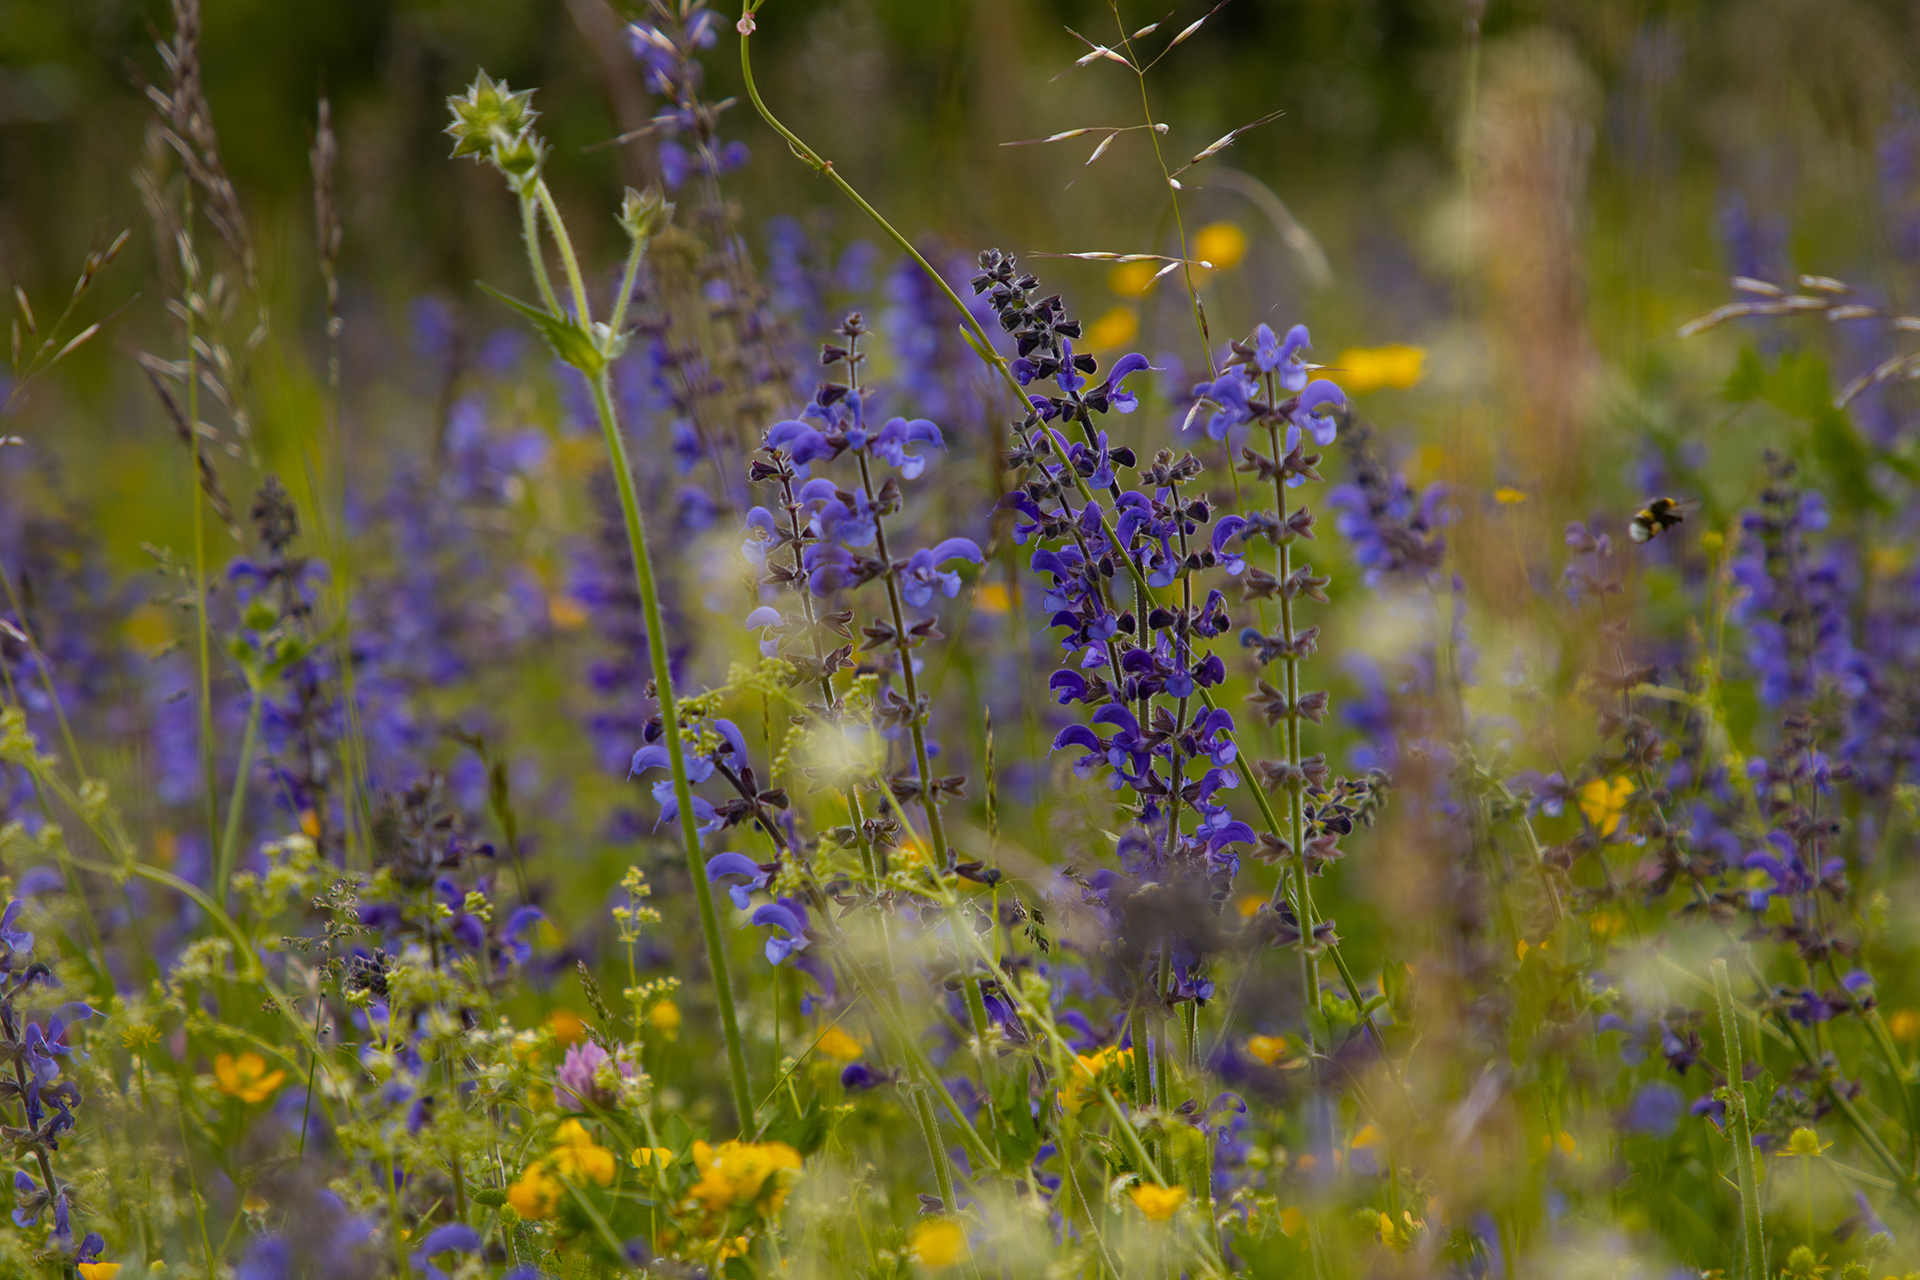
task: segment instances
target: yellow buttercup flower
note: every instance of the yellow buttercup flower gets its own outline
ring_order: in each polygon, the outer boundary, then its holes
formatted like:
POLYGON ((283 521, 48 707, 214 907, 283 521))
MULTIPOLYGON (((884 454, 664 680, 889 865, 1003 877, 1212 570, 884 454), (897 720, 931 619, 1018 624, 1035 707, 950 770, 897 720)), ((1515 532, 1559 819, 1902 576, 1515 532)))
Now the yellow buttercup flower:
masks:
POLYGON ((1225 220, 1206 225, 1197 231, 1192 242, 1191 257, 1204 261, 1217 270, 1226 270, 1237 266, 1246 255, 1249 243, 1246 233, 1236 224, 1225 220))
POLYGON ((663 1168, 672 1163, 675 1157, 671 1149, 662 1147, 656 1148, 639 1147, 634 1149, 629 1158, 634 1167, 643 1169, 654 1163, 663 1168))
POLYGON ((508 1202, 522 1218, 532 1220, 552 1218, 565 1189, 548 1171, 545 1161, 537 1160, 527 1166, 518 1180, 508 1187, 506 1194, 508 1202))
POLYGON ((823 1055, 842 1061, 852 1061, 861 1057, 865 1051, 863 1045, 836 1026, 827 1028, 816 1041, 815 1049, 823 1055))
POLYGON ((1097 1077, 1110 1065, 1118 1061, 1121 1055, 1117 1048, 1109 1047, 1090 1055, 1077 1055, 1074 1069, 1070 1071, 1068 1079, 1061 1084, 1057 1094, 1061 1107, 1070 1115, 1077 1115, 1084 1106, 1097 1095, 1095 1088, 1097 1077))
POLYGON ((927 1267, 944 1268, 968 1257, 968 1245, 964 1230, 956 1223, 946 1218, 927 1218, 917 1223, 910 1233, 909 1250, 916 1261, 927 1267))
POLYGON ((1108 276, 1109 286, 1113 293, 1125 297, 1142 297, 1151 286, 1155 276, 1164 264, 1156 261, 1138 261, 1118 264, 1111 269, 1108 276))
POLYGON ((257 1104, 270 1098, 287 1078, 284 1069, 267 1072, 265 1060, 258 1053, 247 1051, 237 1056, 223 1053, 217 1056, 214 1063, 214 1071, 219 1091, 249 1104, 257 1104))
POLYGON ((1528 496, 1522 491, 1511 487, 1500 487, 1494 491, 1495 501, 1502 505, 1514 505, 1524 502, 1528 496))
POLYGON ((1146 1183, 1134 1185, 1129 1196, 1149 1221, 1161 1222, 1170 1219, 1186 1200, 1187 1193, 1184 1187, 1163 1187, 1146 1183))
POLYGON ((124 1264, 108 1262, 77 1263, 77 1270, 81 1280, 114 1280, 124 1264))
POLYGON ((1248 1054, 1270 1067, 1280 1066, 1290 1055, 1291 1045, 1285 1036, 1256 1035, 1247 1040, 1245 1047, 1248 1054))
POLYGON ((1920 1035, 1920 1013, 1912 1009, 1900 1009, 1891 1014, 1887 1020, 1888 1031, 1892 1038, 1901 1042, 1911 1041, 1920 1035))
POLYGON ((588 1178, 604 1186, 612 1183, 615 1171, 615 1158, 612 1151, 597 1145, 580 1120, 565 1121, 556 1132, 554 1146, 549 1154, 548 1161, 554 1173, 561 1177, 575 1179, 588 1178))
POLYGON ((1354 1135, 1349 1146, 1356 1149, 1364 1149, 1380 1145, 1385 1141, 1374 1125, 1366 1124, 1354 1135))
POLYGON ((1128 343, 1137 335, 1139 328, 1137 314, 1129 307, 1121 305, 1109 309, 1087 327, 1084 340, 1087 349, 1098 351, 1110 350, 1128 343))
POLYGON ((586 1028, 583 1020, 575 1013, 569 1010, 561 1009, 553 1012, 547 1021, 557 1041, 563 1045, 570 1045, 584 1040, 586 1036, 586 1028))
POLYGON ((1621 825, 1628 797, 1635 791, 1635 784, 1627 778, 1619 777, 1609 781, 1595 778, 1583 786, 1579 796, 1579 808, 1590 824, 1598 828, 1603 838, 1611 837, 1621 825))
POLYGON ((1307 1221, 1305 1213, 1297 1207, 1287 1206, 1280 1211, 1280 1225, 1282 1232, 1290 1238, 1300 1235, 1306 1229, 1307 1221))
POLYGON ((1325 372, 1325 376, 1335 381, 1350 394, 1364 394, 1383 387, 1406 389, 1418 384, 1423 374, 1426 348, 1401 344, 1392 344, 1375 348, 1355 348, 1342 351, 1334 365, 1325 372))
POLYGON ((1005 614, 1010 606, 1010 596, 1006 584, 999 582, 982 583, 976 590, 974 598, 974 607, 981 612, 991 614, 1005 614))
POLYGON ((783 1142, 748 1143, 735 1140, 713 1147, 704 1142, 696 1142, 692 1149, 693 1160, 702 1177, 690 1190, 690 1196, 713 1213, 722 1213, 734 1206, 756 1204, 771 1184, 771 1190, 759 1210, 766 1217, 777 1213, 784 1201, 790 1180, 785 1174, 803 1167, 798 1151, 783 1142))

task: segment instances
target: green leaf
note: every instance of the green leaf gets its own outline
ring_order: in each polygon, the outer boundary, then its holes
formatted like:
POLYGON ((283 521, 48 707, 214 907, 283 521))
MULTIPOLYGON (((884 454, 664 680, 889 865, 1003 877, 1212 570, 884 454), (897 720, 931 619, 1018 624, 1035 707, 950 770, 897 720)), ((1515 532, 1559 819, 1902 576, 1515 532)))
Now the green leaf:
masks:
POLYGON ((476 282, 482 290, 517 311, 540 331, 561 359, 579 369, 590 378, 598 375, 605 367, 605 359, 589 333, 575 321, 561 318, 519 300, 482 282, 476 282))
POLYGON ((1767 380, 1767 372, 1757 352, 1751 346, 1742 348, 1734 370, 1728 379, 1722 395, 1731 403, 1741 403, 1757 399, 1763 395, 1767 380))

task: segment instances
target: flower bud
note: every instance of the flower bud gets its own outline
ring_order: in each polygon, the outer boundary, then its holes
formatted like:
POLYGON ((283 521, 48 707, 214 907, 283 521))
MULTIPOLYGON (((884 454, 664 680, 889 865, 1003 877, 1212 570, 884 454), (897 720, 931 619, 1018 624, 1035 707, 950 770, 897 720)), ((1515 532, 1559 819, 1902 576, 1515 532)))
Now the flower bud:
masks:
POLYGON ((619 221, 631 238, 641 241, 648 240, 671 222, 676 206, 665 200, 663 191, 657 186, 650 185, 641 193, 630 188, 626 190, 619 221))
POLYGON ((530 107, 532 91, 512 92, 504 82, 496 83, 482 70, 465 95, 451 97, 447 100, 453 119, 446 131, 456 141, 453 157, 470 156, 480 159, 498 146, 524 134, 539 114, 530 107))

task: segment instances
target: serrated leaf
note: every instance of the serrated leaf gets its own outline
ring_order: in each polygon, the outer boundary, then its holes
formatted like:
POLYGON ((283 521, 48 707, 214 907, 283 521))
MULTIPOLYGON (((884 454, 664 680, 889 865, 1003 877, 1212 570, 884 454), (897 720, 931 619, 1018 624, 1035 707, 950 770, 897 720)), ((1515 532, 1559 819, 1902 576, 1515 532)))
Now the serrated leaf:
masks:
POLYGON ((504 293, 483 282, 476 282, 480 289, 518 312, 538 329, 559 357, 591 378, 598 375, 605 366, 605 360, 589 334, 574 321, 560 318, 504 293))

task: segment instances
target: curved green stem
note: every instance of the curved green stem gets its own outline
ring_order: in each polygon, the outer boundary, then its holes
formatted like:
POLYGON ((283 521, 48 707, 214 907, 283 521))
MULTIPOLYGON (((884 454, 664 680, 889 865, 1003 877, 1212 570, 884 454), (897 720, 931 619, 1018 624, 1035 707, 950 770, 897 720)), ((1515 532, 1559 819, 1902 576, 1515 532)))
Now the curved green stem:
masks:
MULTIPOLYGON (((725 1044, 734 1102, 742 1132, 751 1131, 754 1121, 752 1095, 737 1020, 724 943, 710 885, 701 854, 700 837, 682 748, 664 628, 642 519, 626 447, 616 419, 605 369, 592 378, 593 395, 612 465, 636 574, 661 718, 663 744, 667 752, 689 873, 695 891, 725 1044)), ((570 273, 577 275, 569 256, 570 273)))

